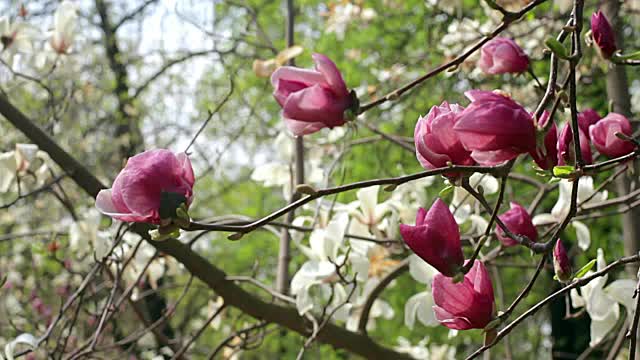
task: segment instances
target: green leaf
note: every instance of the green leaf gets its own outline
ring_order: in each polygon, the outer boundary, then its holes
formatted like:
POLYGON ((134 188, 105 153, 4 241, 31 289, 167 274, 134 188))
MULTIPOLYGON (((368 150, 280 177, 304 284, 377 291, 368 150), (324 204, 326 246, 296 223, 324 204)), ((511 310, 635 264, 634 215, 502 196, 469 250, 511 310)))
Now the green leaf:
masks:
POLYGON ((555 177, 562 178, 568 178, 572 177, 573 174, 575 170, 576 169, 572 166, 567 165, 563 166, 555 166, 553 169, 553 174, 555 177))
POLYGON ((567 59, 568 55, 565 47, 559 41, 552 37, 550 37, 545 40, 545 46, 551 50, 557 56, 562 59, 567 59))
POLYGON ((583 276, 590 270, 591 270, 596 263, 596 259, 593 259, 589 262, 579 270, 576 273, 574 277, 577 278, 579 278, 583 276))
POLYGON ((447 195, 453 191, 454 187, 455 186, 450 185, 442 189, 439 193, 439 197, 443 197, 447 195))

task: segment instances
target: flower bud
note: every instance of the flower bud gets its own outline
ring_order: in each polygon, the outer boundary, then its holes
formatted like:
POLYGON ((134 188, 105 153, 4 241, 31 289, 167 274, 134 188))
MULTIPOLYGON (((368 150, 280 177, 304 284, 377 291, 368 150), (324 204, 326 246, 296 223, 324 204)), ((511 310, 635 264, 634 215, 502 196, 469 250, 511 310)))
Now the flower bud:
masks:
POLYGON ((526 71, 529 65, 529 61, 528 57, 515 41, 511 39, 502 37, 496 37, 485 44, 481 49, 481 56, 478 65, 482 71, 488 74, 519 73, 526 71))
MULTIPOLYGON (((557 147, 558 161, 558 165, 562 166, 565 165, 573 165, 575 162, 575 151, 573 141, 573 134, 570 123, 567 123, 562 130, 558 139, 557 147)), ((580 142, 580 147, 583 160, 585 164, 591 164, 593 161, 589 140, 585 133, 578 127, 580 142)))
POLYGON ((609 59, 617 49, 615 37, 615 33, 605 15, 599 10, 593 14, 591 18, 591 24, 592 36, 594 41, 598 47, 603 58, 609 59))
POLYGON ((590 140, 589 127, 593 125, 598 122, 601 118, 599 114, 593 109, 586 109, 578 114, 578 125, 587 137, 590 140))
POLYGON ((472 90, 464 93, 472 102, 466 109, 459 114, 454 129, 464 147, 471 152, 471 157, 480 164, 489 166, 498 164, 516 158, 519 154, 535 151, 536 145, 536 134, 532 117, 523 107, 508 97, 490 91, 472 90))
POLYGON ((464 148, 457 134, 453 129, 457 116, 464 108, 456 104, 449 104, 445 101, 439 106, 433 106, 426 117, 420 117, 415 127, 414 136, 416 155, 422 166, 426 169, 433 169, 447 166, 448 162, 458 165, 472 165, 474 162, 471 157, 471 153, 464 148))
POLYGON ((464 257, 462 252, 459 229, 457 224, 447 205, 442 200, 437 199, 427 213, 427 211, 421 207, 418 211, 415 226, 400 224, 400 232, 402 237, 405 242, 416 254, 443 274, 448 277, 453 277, 458 273, 464 262, 464 257))
MULTIPOLYGON (((542 144, 538 143, 536 150, 530 153, 530 154, 536 163, 541 169, 548 170, 557 165, 557 150, 556 146, 557 142, 557 128, 554 122, 542 139, 542 144)), ((545 110, 542 115, 539 121, 539 127, 543 128, 547 125, 547 121, 551 121, 549 112, 545 110)))
POLYGON ((589 131, 593 144, 600 153, 610 157, 616 157, 628 154, 635 149, 634 143, 618 138, 615 133, 620 133, 627 136, 632 136, 632 128, 628 119, 623 115, 616 113, 611 113, 593 125, 589 126, 589 131))
POLYGON ((434 303, 433 309, 437 320, 443 325, 451 329, 460 330, 475 329, 484 329, 494 318, 494 296, 492 284, 489 274, 482 262, 475 260, 473 266, 461 282, 455 283, 451 279, 439 274, 434 276, 432 287, 434 303))
POLYGON ((288 129, 294 134, 299 136, 314 133, 325 127, 331 128, 346 124, 345 113, 354 103, 354 97, 348 90, 341 74, 334 63, 327 56, 320 54, 314 54, 315 70, 302 69, 288 66, 278 68, 271 76, 271 82, 275 89, 273 95, 283 109, 282 115, 288 129))
POLYGON ((565 283, 571 279, 572 275, 571 267, 570 262, 565 249, 560 239, 558 239, 555 244, 553 252, 553 256, 554 270, 557 278, 560 282, 565 283))
MULTIPOLYGON (((498 217, 512 234, 525 236, 530 240, 536 242, 538 234, 534 225, 533 225, 531 217, 527 210, 519 204, 515 202, 510 202, 510 210, 509 210, 498 217)), ((501 227, 497 224, 496 229, 496 235, 503 245, 508 247, 518 245, 517 241, 507 236, 501 227)))

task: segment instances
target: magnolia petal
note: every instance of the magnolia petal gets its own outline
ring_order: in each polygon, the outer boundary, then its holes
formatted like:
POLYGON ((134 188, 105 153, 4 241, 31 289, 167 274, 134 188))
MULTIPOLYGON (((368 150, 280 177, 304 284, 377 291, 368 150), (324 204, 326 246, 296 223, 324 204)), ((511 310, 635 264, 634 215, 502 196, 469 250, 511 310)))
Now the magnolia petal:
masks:
POLYGON ((634 311, 635 305, 635 301, 633 297, 635 290, 637 285, 635 281, 628 279, 621 279, 613 282, 607 286, 604 290, 607 295, 625 307, 629 317, 634 311))
POLYGON ((571 288, 570 295, 571 304, 573 308, 577 308, 584 307, 586 304, 584 299, 578 292, 576 288, 572 289, 571 288))
POLYGON ((310 292, 310 289, 313 284, 308 284, 303 287, 301 291, 297 293, 296 298, 296 307, 300 316, 311 310, 314 306, 310 292))
POLYGON ((357 191, 356 195, 360 203, 360 207, 364 216, 365 223, 375 218, 375 210, 378 203, 378 198, 379 186, 377 185, 361 189, 357 191))
POLYGON ((591 242, 590 232, 587 226, 583 223, 579 221, 573 221, 571 223, 575 230, 578 243, 578 247, 585 252, 589 247, 591 242))
POLYGON ((28 333, 24 333, 16 337, 13 341, 12 341, 5 346, 4 350, 7 360, 14 360, 14 351, 17 345, 27 345, 29 349, 34 350, 38 347, 38 340, 32 335, 28 333))
POLYGON ((539 214, 534 216, 532 220, 532 223, 537 226, 542 225, 552 224, 558 222, 557 217, 549 213, 542 213, 544 214, 539 214))
POLYGON ((590 327, 590 335, 591 337, 589 345, 592 347, 595 346, 602 341, 605 337, 615 326, 618 320, 619 316, 619 311, 617 303, 614 311, 611 311, 607 317, 601 320, 594 320, 592 319, 590 327))
POLYGON ((416 317, 424 326, 436 326, 438 323, 433 310, 434 303, 432 294, 427 291, 416 294, 408 299, 405 305, 405 323, 408 328, 413 329, 416 317))
POLYGON ((415 280, 423 284, 427 284, 429 288, 433 278, 438 272, 438 271, 415 254, 409 255, 409 269, 411 277, 415 280))

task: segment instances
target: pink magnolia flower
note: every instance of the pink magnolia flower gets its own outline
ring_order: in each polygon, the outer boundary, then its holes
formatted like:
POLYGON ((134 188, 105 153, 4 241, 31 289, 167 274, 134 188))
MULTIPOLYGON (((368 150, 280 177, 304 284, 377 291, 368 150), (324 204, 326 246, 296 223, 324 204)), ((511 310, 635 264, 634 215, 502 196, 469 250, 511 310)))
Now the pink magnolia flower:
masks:
MULTIPOLYGON (((527 210, 519 204, 515 202, 510 202, 510 209, 498 217, 500 219, 511 233, 518 235, 526 236, 530 241, 536 241, 538 236, 537 231, 527 210)), ((498 224, 496 227, 496 236, 505 247, 518 245, 518 242, 506 235, 506 234, 498 224)))
POLYGON ((435 306, 433 308, 437 319, 442 325, 455 330, 464 330, 476 328, 480 329, 486 327, 493 318, 494 312, 494 296, 492 284, 489 274, 482 262, 475 260, 474 265, 464 277, 462 282, 456 283, 441 274, 436 274, 433 280, 432 288, 435 306))
MULTIPOLYGON (((160 212, 162 198, 168 196, 174 198, 184 197, 188 208, 192 199, 192 190, 195 180, 193 170, 190 161, 185 153, 175 154, 168 150, 162 149, 156 149, 147 151, 129 158, 125 168, 118 174, 111 189, 103 190, 97 195, 96 206, 101 213, 122 221, 160 224, 163 219, 160 212)), ((174 203, 177 209, 179 204, 174 203)))
POLYGON ((495 165, 515 158, 521 153, 525 153, 535 151, 536 145, 536 135, 532 117, 523 107, 508 97, 491 91, 473 90, 464 93, 472 102, 465 110, 460 113, 454 129, 463 145, 471 153, 471 157, 482 165, 495 165))
POLYGON ((462 252, 459 229, 457 224, 447 205, 441 199, 437 199, 427 213, 427 211, 421 207, 418 211, 415 226, 400 224, 400 232, 402 237, 405 242, 416 254, 443 274, 450 277, 456 275, 464 263, 464 257, 462 252))
POLYGON ((554 247, 553 252, 553 257, 554 269, 556 276, 559 281, 564 283, 570 280, 572 275, 571 266, 567 253, 560 239, 558 239, 554 247))
POLYGON ((604 14, 599 10, 593 14, 591 18, 591 27, 593 40, 599 48, 602 55, 605 59, 610 58, 617 49, 615 37, 615 34, 609 22, 604 14))
POLYGON ((488 74, 519 73, 526 71, 529 65, 529 61, 528 57, 522 49, 517 44, 514 40, 502 37, 496 37, 485 44, 481 49, 481 57, 478 64, 482 71, 488 74))
POLYGON ((598 122, 601 118, 599 114, 594 109, 590 109, 590 108, 583 111, 578 114, 578 125, 585 135, 590 139, 589 128, 592 125, 598 122))
MULTIPOLYGON (((530 154, 538 166, 542 169, 547 170, 552 168, 557 165, 557 150, 556 146, 557 142, 557 128, 554 122, 545 135, 542 145, 536 147, 535 151, 531 152, 530 154)), ((550 119, 550 113, 545 110, 542 115, 539 121, 539 127, 544 128, 550 119)))
POLYGON ((459 165, 472 165, 475 161, 470 157, 471 153, 462 146, 457 134, 453 129, 456 119, 456 115, 465 109, 456 104, 449 104, 445 101, 439 106, 433 106, 426 117, 420 117, 416 125, 414 133, 414 138, 417 157, 422 166, 426 169, 438 168, 447 166, 448 162, 459 165))
MULTIPOLYGON (((573 134, 570 123, 566 123, 559 136, 557 145, 558 165, 570 165, 575 163, 575 154, 573 142, 573 134)), ((591 164, 593 161, 589 139, 579 126, 578 128, 582 158, 585 164, 591 164)))
POLYGON ((618 138, 615 134, 620 133, 628 136, 632 136, 632 128, 628 119, 623 115, 616 113, 610 113, 595 124, 589 127, 589 132, 594 145, 599 152, 610 157, 616 157, 624 155, 634 151, 635 147, 633 143, 618 138))
POLYGON ((347 88, 340 72, 332 61, 323 54, 314 54, 315 70, 303 69, 286 66, 278 68, 271 76, 271 82, 275 89, 273 95, 283 109, 283 117, 286 125, 292 133, 299 136, 313 133, 325 127, 331 128, 342 125, 346 122, 344 113, 353 103, 353 99, 347 88))

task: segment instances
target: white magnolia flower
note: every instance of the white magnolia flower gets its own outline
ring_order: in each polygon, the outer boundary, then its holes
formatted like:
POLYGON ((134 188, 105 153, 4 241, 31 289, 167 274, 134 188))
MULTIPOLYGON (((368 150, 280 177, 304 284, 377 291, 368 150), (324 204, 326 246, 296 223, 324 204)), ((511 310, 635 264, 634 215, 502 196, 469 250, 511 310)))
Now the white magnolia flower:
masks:
POLYGON ((92 208, 84 212, 84 219, 72 223, 69 228, 69 243, 71 250, 83 253, 84 254, 89 245, 93 248, 96 258, 100 260, 107 256, 111 246, 111 234, 105 231, 99 231, 101 215, 96 209, 92 208))
POLYGON ((335 263, 339 262, 338 254, 344 239, 344 235, 348 222, 348 215, 345 213, 339 213, 327 224, 326 228, 319 228, 312 231, 309 241, 310 246, 305 246, 298 242, 296 244, 302 252, 308 259, 293 277, 291 281, 291 293, 296 296, 296 303, 298 311, 301 315, 314 308, 314 304, 311 292, 312 287, 318 285, 323 285, 328 288, 330 280, 336 276, 335 271, 335 263))
POLYGON ((22 190, 37 186, 42 185, 49 176, 49 168, 50 158, 45 152, 38 150, 37 145, 31 144, 16 144, 15 150, 9 151, 4 153, 0 153, 0 192, 6 192, 10 190, 16 190, 17 177, 20 177, 22 190))
POLYGON ((2 54, 6 62, 11 66, 13 63, 14 56, 19 53, 31 53, 33 50, 32 42, 36 34, 35 30, 24 23, 18 22, 11 23, 8 17, 0 17, 0 40, 2 47, 2 54))
MULTIPOLYGON (((282 186, 285 198, 289 198, 292 192, 293 174, 294 147, 292 139, 283 131, 276 138, 274 143, 278 156, 278 160, 258 165, 251 174, 251 179, 257 182, 261 182, 267 187, 282 186)), ((310 153, 308 158, 305 161, 305 168, 306 182, 313 185, 321 184, 323 177, 323 171, 321 165, 322 152, 316 151, 310 153)))
POLYGON ((69 53, 74 40, 76 30, 77 12, 76 6, 71 1, 63 1, 58 7, 54 15, 54 28, 50 35, 50 39, 49 44, 55 53, 62 55, 69 53))
MULTIPOLYGON (((564 179, 559 182, 559 196, 557 201, 550 213, 537 214, 532 220, 534 225, 538 225, 549 224, 563 221, 568 214, 570 209, 571 198, 571 194, 573 183, 564 179)), ((594 189, 593 178, 585 176, 579 179, 578 187, 577 204, 588 204, 601 202, 607 199, 608 193, 606 190, 596 193, 594 189)), ((588 227, 584 223, 574 220, 570 223, 575 230, 579 248, 585 251, 590 245, 591 239, 588 227)))
MULTIPOLYGON (((462 224, 467 221, 476 208, 477 200, 465 190, 463 188, 456 186, 453 191, 453 197, 450 205, 450 209, 454 216, 458 224, 462 224)), ((469 184, 477 191, 481 186, 484 196, 496 193, 499 189, 499 183, 496 178, 488 174, 475 173, 469 177, 469 184)))
MULTIPOLYGON (((605 275, 593 280, 580 288, 580 294, 576 289, 572 289, 570 293, 571 303, 574 308, 585 307, 591 319, 591 334, 590 346, 595 346, 613 329, 619 318, 620 314, 619 303, 626 307, 628 316, 632 316, 634 309, 634 301, 633 296, 636 286, 636 282, 629 279, 617 280, 604 287, 609 275, 605 275)), ((602 249, 598 249, 597 262, 597 270, 600 271, 607 266, 602 249)), ((586 277, 594 273, 590 271, 584 276, 586 277)))
POLYGON ((420 283, 426 285, 426 290, 410 297, 405 304, 405 310, 404 318, 405 324, 409 329, 413 329, 416 317, 424 326, 436 326, 438 323, 433 310, 434 302, 431 289, 431 285, 433 278, 438 272, 437 270, 414 254, 409 256, 409 270, 413 279, 420 283))
POLYGON ((38 345, 38 340, 32 335, 28 333, 23 333, 15 338, 14 340, 5 345, 4 350, 6 360, 14 360, 15 348, 19 345, 24 345, 28 348, 32 350, 36 349, 38 345))

